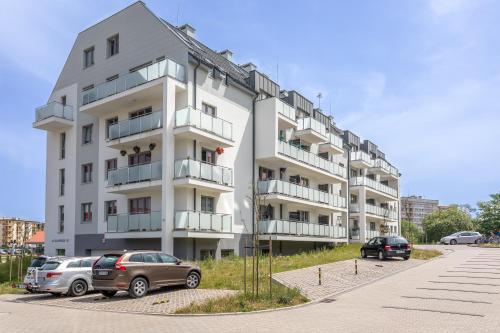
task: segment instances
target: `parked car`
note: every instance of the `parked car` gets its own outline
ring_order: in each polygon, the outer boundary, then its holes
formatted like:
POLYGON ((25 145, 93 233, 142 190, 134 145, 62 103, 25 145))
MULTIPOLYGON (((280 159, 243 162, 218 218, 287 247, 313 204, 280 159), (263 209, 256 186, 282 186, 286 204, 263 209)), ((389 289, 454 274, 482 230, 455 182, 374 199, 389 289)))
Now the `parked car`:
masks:
POLYGON ((201 280, 201 272, 199 267, 188 264, 184 264, 178 259, 170 255, 153 251, 134 251, 130 252, 111 252, 100 257, 95 263, 92 270, 92 283, 95 290, 100 291, 105 297, 112 297, 120 290, 128 291, 129 295, 134 298, 138 298, 143 296, 150 290, 166 286, 183 285, 187 288, 192 289, 197 288, 201 280))
POLYGON ((366 243, 362 247, 360 251, 361 253, 361 257, 365 258, 369 256, 377 256, 381 261, 389 257, 400 257, 407 261, 410 257, 411 253, 411 246, 405 238, 397 236, 381 236, 379 237, 375 237, 371 239, 366 243))
POLYGON ((35 280, 38 275, 38 271, 45 263, 49 258, 48 256, 43 256, 43 255, 33 259, 27 269, 27 273, 24 278, 23 284, 25 289, 29 292, 34 292, 33 288, 31 287, 35 284, 35 280))
POLYGON ((468 244, 479 243, 479 239, 483 236, 478 232, 472 231, 461 231, 445 237, 441 238, 440 243, 445 244, 455 245, 458 244, 468 244))
POLYGON ((81 296, 87 293, 87 291, 93 290, 91 277, 93 264, 97 259, 97 257, 71 258, 65 258, 58 257, 47 259, 41 268, 32 270, 32 284, 28 286, 33 291, 49 293, 55 295, 66 294, 70 296, 81 296))
POLYGON ((7 255, 8 254, 8 250, 2 249, 0 249, 0 255, 7 255))

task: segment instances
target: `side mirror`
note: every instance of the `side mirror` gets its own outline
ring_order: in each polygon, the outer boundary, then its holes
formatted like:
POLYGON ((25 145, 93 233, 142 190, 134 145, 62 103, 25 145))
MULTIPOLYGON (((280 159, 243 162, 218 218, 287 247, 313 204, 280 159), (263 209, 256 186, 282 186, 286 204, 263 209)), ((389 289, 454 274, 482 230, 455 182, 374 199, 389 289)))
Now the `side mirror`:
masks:
POLYGON ((176 262, 176 265, 180 265, 182 262, 182 261, 178 259, 176 262))

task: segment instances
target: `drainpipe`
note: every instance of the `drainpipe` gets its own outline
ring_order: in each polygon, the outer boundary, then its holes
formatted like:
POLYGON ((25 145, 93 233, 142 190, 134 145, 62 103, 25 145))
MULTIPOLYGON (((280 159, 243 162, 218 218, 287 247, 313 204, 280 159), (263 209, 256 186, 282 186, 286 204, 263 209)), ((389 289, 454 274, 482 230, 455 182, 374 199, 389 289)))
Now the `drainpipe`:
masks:
MULTIPOLYGON (((197 71, 201 64, 201 61, 197 58, 198 62, 194 69, 193 78, 193 106, 196 110, 197 104, 197 71)), ((193 210, 196 211, 196 198, 197 194, 196 192, 196 188, 193 188, 193 210)), ((197 157, 196 154, 196 140, 194 140, 193 145, 193 159, 195 162, 197 157)))
POLYGON ((347 218, 346 229, 347 243, 350 243, 350 238, 349 240, 350 234, 349 224, 350 218, 350 185, 349 187, 350 179, 350 168, 351 150, 351 146, 348 144, 344 144, 344 148, 347 149, 347 189, 346 198, 347 218))
POLYGON ((255 191, 255 174, 256 158, 256 154, 255 139, 256 131, 255 127, 256 119, 255 111, 256 107, 256 101, 259 95, 257 91, 256 94, 252 101, 252 236, 254 236, 256 231, 255 228, 255 191))

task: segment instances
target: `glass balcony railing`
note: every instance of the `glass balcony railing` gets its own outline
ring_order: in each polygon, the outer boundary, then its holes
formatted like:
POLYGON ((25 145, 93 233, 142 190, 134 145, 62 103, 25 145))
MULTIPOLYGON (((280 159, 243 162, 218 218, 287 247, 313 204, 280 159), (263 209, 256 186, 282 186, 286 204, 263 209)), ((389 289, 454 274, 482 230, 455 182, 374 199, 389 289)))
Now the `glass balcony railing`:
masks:
POLYGON ((329 137, 329 143, 338 148, 343 149, 343 139, 336 135, 332 133, 328 134, 327 137, 329 137))
POLYGON ((341 177, 346 178, 346 168, 320 157, 313 153, 307 151, 283 141, 278 140, 278 153, 279 153, 303 163, 307 164, 322 170, 341 177))
POLYGON ((199 161, 197 161, 190 159, 184 159, 182 160, 176 160, 174 164, 175 178, 195 178, 212 182, 222 185, 233 186, 233 173, 232 169, 199 161))
POLYGON ((347 234, 345 227, 324 225, 315 223, 301 222, 278 220, 264 220, 259 222, 259 234, 266 234, 287 235, 296 236, 321 237, 336 238, 345 238, 347 234))
POLYGON ((109 127, 109 140, 113 140, 156 129, 161 128, 163 124, 162 119, 162 111, 157 111, 150 114, 131 119, 124 120, 110 126, 109 127))
POLYGON ((232 140, 233 136, 233 125, 229 122, 219 118, 215 117, 196 109, 191 107, 187 107, 187 108, 176 111, 175 116, 175 127, 189 126, 193 126, 202 130, 219 136, 228 140, 232 140))
POLYGON ((380 232, 375 230, 366 230, 366 238, 370 239, 371 238, 380 236, 380 232))
POLYGON ((175 214, 175 230, 188 230, 208 232, 232 232, 232 215, 228 214, 217 214, 208 212, 192 211, 177 211, 175 214))
POLYGON ((292 183, 279 180, 258 181, 258 189, 260 194, 279 194, 297 198, 317 203, 324 204, 335 207, 344 208, 346 207, 346 199, 337 195, 332 194, 292 183))
POLYGON ((113 186, 134 183, 156 180, 162 179, 162 162, 160 161, 144 164, 121 168, 114 170, 109 170, 108 175, 107 186, 113 186))
POLYGON ((136 214, 127 214, 109 215, 107 218, 107 232, 113 233, 116 232, 137 232, 160 231, 162 230, 161 223, 162 218, 161 216, 161 212, 156 212, 136 214))
POLYGON ((297 126, 297 131, 306 130, 312 130, 323 136, 327 136, 326 126, 322 123, 315 119, 310 117, 305 117, 307 118, 301 118, 297 120, 298 125, 297 126))
POLYGON ((279 113, 290 119, 294 121, 296 121, 296 111, 293 107, 278 99, 278 113, 279 113))
MULTIPOLYGON (((377 206, 368 204, 365 204, 365 209, 366 213, 367 213, 379 216, 384 218, 391 219, 397 219, 397 212, 392 210, 377 206)), ((351 204, 350 207, 350 211, 354 213, 359 213, 360 209, 358 204, 351 204)))
POLYGON ((133 88, 140 85, 165 76, 169 76, 185 83, 186 75, 184 66, 177 63, 169 59, 165 59, 133 72, 122 75, 114 80, 100 84, 90 89, 83 92, 82 105, 85 105, 93 102, 133 88))
POLYGON ((349 180, 349 185, 352 186, 366 186, 376 190, 394 197, 398 197, 398 193, 397 190, 374 180, 370 179, 366 177, 354 177, 349 180))
POLYGON ((61 102, 53 101, 43 106, 36 108, 35 121, 36 122, 52 117, 62 118, 68 120, 73 120, 73 108, 68 105, 63 105, 61 102))
POLYGON ((351 152, 351 157, 350 155, 351 161, 362 161, 370 165, 374 164, 370 156, 366 153, 362 151, 354 151, 356 152, 351 152))

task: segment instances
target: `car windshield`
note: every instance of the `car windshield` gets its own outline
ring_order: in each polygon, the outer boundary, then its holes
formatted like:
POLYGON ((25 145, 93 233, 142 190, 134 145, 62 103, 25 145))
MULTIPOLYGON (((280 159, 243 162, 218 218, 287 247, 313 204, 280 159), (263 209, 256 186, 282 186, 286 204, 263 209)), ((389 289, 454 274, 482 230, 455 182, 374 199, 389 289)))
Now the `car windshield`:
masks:
POLYGON ((37 259, 33 259, 29 267, 33 267, 36 268, 41 267, 45 264, 46 260, 45 258, 35 258, 37 259))
POLYGON ((120 254, 110 254, 108 255, 104 255, 96 262, 95 267, 96 268, 101 268, 106 269, 113 268, 116 262, 121 256, 120 254))
POLYGON ((59 262, 51 261, 47 261, 42 267, 41 265, 41 270, 53 270, 57 268, 60 264, 59 262))
POLYGON ((407 240, 405 238, 399 237, 390 237, 392 238, 388 238, 388 244, 392 245, 403 244, 408 244, 407 240))

